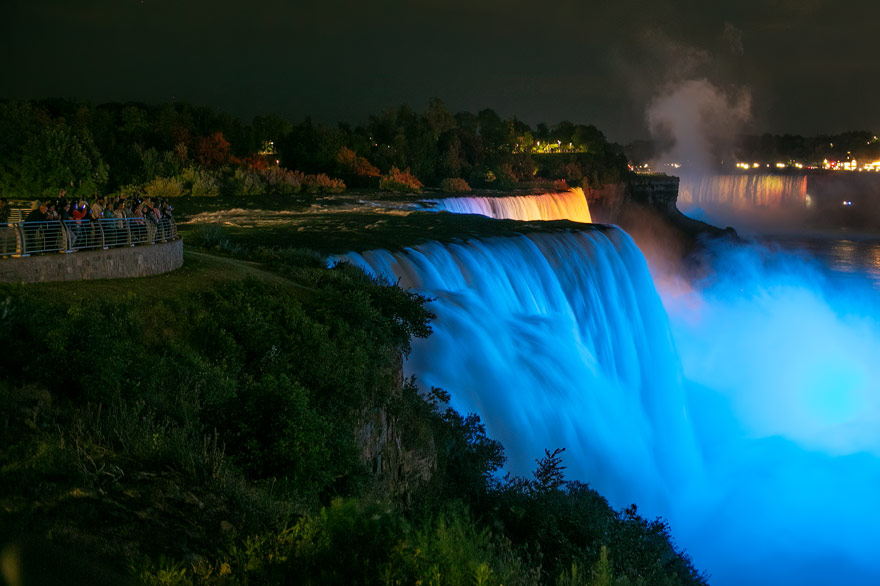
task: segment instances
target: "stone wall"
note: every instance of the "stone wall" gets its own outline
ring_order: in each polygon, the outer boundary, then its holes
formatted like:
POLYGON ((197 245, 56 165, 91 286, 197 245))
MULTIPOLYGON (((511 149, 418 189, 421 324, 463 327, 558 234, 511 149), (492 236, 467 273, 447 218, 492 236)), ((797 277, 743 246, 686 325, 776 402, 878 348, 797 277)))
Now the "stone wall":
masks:
POLYGON ((132 247, 82 251, 71 253, 54 253, 18 258, 0 258, 0 282, 43 282, 138 277, 160 274, 180 268, 183 263, 183 242, 179 239, 173 241, 132 247))

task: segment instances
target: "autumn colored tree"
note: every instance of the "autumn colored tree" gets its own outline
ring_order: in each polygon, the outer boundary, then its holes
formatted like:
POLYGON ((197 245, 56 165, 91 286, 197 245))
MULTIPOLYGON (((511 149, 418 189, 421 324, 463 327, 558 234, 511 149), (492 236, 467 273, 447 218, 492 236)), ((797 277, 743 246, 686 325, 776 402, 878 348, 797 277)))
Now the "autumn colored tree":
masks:
POLYGON ((347 147, 343 147, 337 152, 336 159, 343 173, 345 173, 361 177, 379 177, 380 173, 379 169, 372 165, 366 158, 359 156, 352 150, 347 147))
POLYGON ((214 168, 222 166, 230 161, 230 144, 224 137, 222 132, 216 132, 206 137, 199 137, 196 141, 196 158, 204 167, 214 168))

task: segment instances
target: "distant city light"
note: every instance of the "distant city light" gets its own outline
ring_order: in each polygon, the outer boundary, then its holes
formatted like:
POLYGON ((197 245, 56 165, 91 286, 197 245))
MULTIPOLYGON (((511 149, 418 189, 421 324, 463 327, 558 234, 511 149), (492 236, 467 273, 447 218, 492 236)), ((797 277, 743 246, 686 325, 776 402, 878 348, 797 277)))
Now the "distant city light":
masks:
MULTIPOLYGON (((806 164, 800 161, 790 160, 787 162, 775 162, 774 164, 758 162, 751 163, 741 162, 736 163, 736 168, 746 171, 754 169, 769 168, 775 167, 777 169, 782 170, 786 169, 813 170, 821 169, 830 171, 871 172, 880 172, 880 160, 867 163, 859 163, 858 159, 849 159, 842 161, 824 159, 821 163, 811 164, 806 164)), ((676 166, 672 164, 668 166, 676 166)))

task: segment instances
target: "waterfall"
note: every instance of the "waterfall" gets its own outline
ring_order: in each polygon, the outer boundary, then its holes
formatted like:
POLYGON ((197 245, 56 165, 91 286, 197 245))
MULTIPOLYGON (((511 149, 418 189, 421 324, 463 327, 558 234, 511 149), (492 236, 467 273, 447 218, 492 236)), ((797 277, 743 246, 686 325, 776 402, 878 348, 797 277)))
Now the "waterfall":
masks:
POLYGON ((488 433, 506 446, 509 471, 526 476, 546 448, 566 447, 566 463, 573 477, 589 481, 620 507, 635 501, 659 514, 672 491, 680 490, 685 476, 691 480, 700 466, 691 431, 681 381, 681 371, 672 342, 667 319, 641 254, 627 234, 611 226, 574 232, 530 234, 511 238, 491 238, 451 244, 428 243, 396 253, 380 250, 348 255, 347 259, 373 275, 381 275, 434 299, 429 306, 437 315, 431 337, 416 341, 405 369, 425 387, 437 386, 452 393, 452 406, 462 413, 476 412, 484 419, 488 433))
POLYGON ((425 388, 439 386, 450 393, 455 410, 481 415, 489 434, 505 445, 509 472, 527 476, 544 450, 565 447, 566 477, 589 483, 619 508, 635 502, 646 515, 667 517, 677 540, 711 576, 713 585, 760 584, 880 583, 880 568, 875 537, 880 511, 875 494, 880 478, 880 397, 874 388, 879 376, 880 329, 875 291, 858 298, 821 275, 796 272, 790 257, 780 257, 767 272, 767 252, 759 252, 757 262, 738 248, 718 260, 718 279, 678 300, 666 299, 670 314, 664 310, 642 256, 629 237, 617 228, 593 225, 581 230, 468 240, 449 244, 433 242, 395 252, 376 250, 342 257, 366 270, 428 296, 436 319, 431 337, 415 341, 405 368, 425 388))
POLYGON ((757 207, 778 209, 783 207, 804 208, 807 194, 807 176, 758 175, 740 174, 734 175, 700 176, 694 177, 682 176, 678 201, 684 211, 690 207, 722 205, 738 208, 753 208, 757 207))
POLYGON ((535 195, 492 197, 456 197, 428 200, 434 205, 434 209, 464 214, 478 214, 497 219, 511 219, 523 221, 568 219, 577 222, 588 223, 592 221, 587 201, 583 190, 578 187, 568 191, 535 195))

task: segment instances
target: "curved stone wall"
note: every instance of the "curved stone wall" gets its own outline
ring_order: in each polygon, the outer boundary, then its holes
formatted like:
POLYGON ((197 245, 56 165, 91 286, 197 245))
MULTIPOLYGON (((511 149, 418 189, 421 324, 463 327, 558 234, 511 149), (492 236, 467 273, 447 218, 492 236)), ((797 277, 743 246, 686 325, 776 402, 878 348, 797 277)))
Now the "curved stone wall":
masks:
POLYGON ((83 250, 72 253, 57 253, 17 258, 0 259, 0 282, 23 282, 27 283, 137 277, 161 274, 181 267, 183 263, 183 241, 178 239, 168 242, 162 242, 154 244, 103 250, 83 250))

